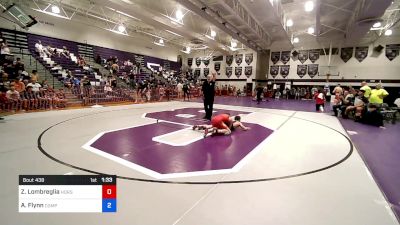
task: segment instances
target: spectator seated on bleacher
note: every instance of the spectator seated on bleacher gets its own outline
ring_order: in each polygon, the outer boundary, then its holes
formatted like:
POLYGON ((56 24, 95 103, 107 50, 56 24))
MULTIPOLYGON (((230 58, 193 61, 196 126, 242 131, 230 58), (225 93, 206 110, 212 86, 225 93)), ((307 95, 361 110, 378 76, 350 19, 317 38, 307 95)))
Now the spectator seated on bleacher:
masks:
POLYGON ((111 94, 113 90, 109 82, 106 82, 105 86, 104 87, 104 92, 109 95, 111 94))
POLYGON ((133 64, 129 59, 126 61, 124 61, 123 65, 127 67, 132 67, 133 65, 133 64))
POLYGON ((383 120, 383 116, 382 115, 377 109, 378 107, 374 104, 369 104, 367 110, 363 115, 361 120, 359 121, 361 122, 365 124, 366 124, 382 128, 384 128, 383 120))
POLYGON ((67 58, 69 59, 70 57, 70 53, 66 46, 63 46, 63 48, 61 52, 61 56, 62 55, 67 58))
POLYGON ((103 64, 103 61, 100 55, 98 53, 95 59, 95 62, 98 64, 103 64))
POLYGON ((394 105, 396 105, 396 107, 400 108, 400 98, 398 98, 394 101, 394 105))
POLYGON ((32 72, 30 76, 30 80, 33 81, 33 80, 38 81, 39 80, 39 76, 37 72, 37 70, 32 70, 32 72))
POLYGON ((41 87, 42 87, 39 83, 38 84, 36 79, 32 79, 31 81, 32 82, 28 84, 27 87, 32 87, 32 91, 35 93, 39 92, 41 87))
POLYGON ((35 45, 35 49, 36 53, 38 53, 40 57, 48 57, 47 53, 44 50, 44 48, 41 42, 41 40, 39 40, 35 45))
POLYGON ((115 75, 116 74, 118 73, 119 69, 119 67, 117 63, 113 63, 111 66, 111 68, 110 72, 115 75))
POLYGON ((355 97, 352 105, 347 107, 344 112, 344 115, 348 116, 350 114, 354 114, 354 120, 357 121, 361 120, 362 118, 362 116, 368 103, 368 99, 364 96, 365 92, 364 90, 359 90, 356 96, 355 97))
POLYGON ((79 67, 84 68, 87 64, 84 58, 80 55, 78 57, 77 63, 78 61, 78 66, 81 66, 79 67))
POLYGON ((52 47, 50 46, 52 45, 49 45, 45 47, 44 46, 43 51, 45 54, 44 56, 50 58, 52 55, 53 57, 54 52, 56 49, 52 47))
POLYGON ((0 52, 1 55, 11 55, 11 52, 9 47, 8 46, 7 41, 5 41, 1 43, 1 47, 0 52))
POLYGON ((24 83, 23 81, 22 83, 22 78, 20 78, 10 84, 12 85, 16 88, 14 89, 20 93, 24 92, 26 87, 24 83))
POLYGON ((353 93, 349 93, 349 91, 344 91, 343 93, 339 93, 335 94, 335 96, 333 108, 334 116, 338 116, 338 112, 339 110, 343 113, 342 116, 343 118, 347 118, 347 111, 345 114, 345 109, 346 111, 347 107, 352 107, 354 102, 353 100, 354 96, 353 93))
POLYGON ((18 57, 14 63, 13 67, 14 66, 15 73, 19 75, 18 76, 24 71, 25 71, 25 67, 23 61, 22 63, 21 58, 18 57))
POLYGON ((20 96, 19 92, 15 90, 15 86, 13 85, 11 85, 9 90, 6 92, 7 104, 9 105, 10 109, 16 108, 17 106, 20 102, 20 96))

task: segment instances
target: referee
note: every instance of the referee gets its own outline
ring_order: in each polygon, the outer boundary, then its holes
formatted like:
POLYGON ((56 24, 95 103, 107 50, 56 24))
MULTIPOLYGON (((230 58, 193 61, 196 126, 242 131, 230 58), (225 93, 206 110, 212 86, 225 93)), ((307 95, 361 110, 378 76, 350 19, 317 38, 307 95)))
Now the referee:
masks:
POLYGON ((213 106, 215 91, 215 87, 216 73, 215 71, 211 73, 213 74, 207 76, 207 80, 203 82, 202 88, 204 104, 204 109, 206 114, 204 118, 205 119, 211 120, 213 110, 213 106))

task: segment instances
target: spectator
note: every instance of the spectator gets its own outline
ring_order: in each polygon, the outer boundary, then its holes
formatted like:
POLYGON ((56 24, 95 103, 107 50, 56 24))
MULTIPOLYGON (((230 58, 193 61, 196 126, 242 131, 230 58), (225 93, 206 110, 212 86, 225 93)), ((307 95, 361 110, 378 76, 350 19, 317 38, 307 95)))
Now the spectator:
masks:
POLYGON ((46 46, 48 47, 43 48, 43 52, 46 54, 43 56, 50 58, 52 56, 55 49, 51 47, 51 45, 46 46))
POLYGON ((377 106, 373 104, 369 104, 367 112, 365 112, 361 120, 361 122, 366 124, 382 128, 385 128, 383 122, 383 117, 381 113, 377 110, 377 106))
POLYGON ((362 81, 361 84, 361 88, 359 89, 364 91, 364 96, 369 99, 371 93, 371 89, 368 85, 366 81, 362 81))
POLYGON ((338 104, 333 106, 334 115, 337 116, 338 116, 338 111, 339 109, 342 113, 342 117, 347 119, 348 115, 348 111, 346 111, 347 108, 353 105, 354 99, 354 93, 349 93, 349 91, 344 91, 344 94, 338 95, 340 94, 336 92, 335 96, 339 96, 338 103, 338 104))
POLYGON ((98 53, 95 60, 95 62, 98 64, 102 64, 102 60, 100 55, 98 53))
POLYGON ((111 73, 115 75, 116 74, 118 73, 119 69, 119 67, 117 63, 113 63, 111 66, 111 73))
POLYGON ((375 89, 372 90, 369 97, 369 103, 381 105, 383 103, 383 99, 389 95, 389 93, 384 89, 383 89, 381 84, 377 84, 375 89))
POLYGON ((27 87, 32 87, 32 92, 37 93, 40 91, 41 86, 39 83, 38 84, 36 79, 32 79, 31 83, 28 84, 27 87))
POLYGON ((30 80, 33 81, 33 80, 38 81, 39 80, 39 76, 37 72, 37 70, 32 70, 31 77, 30 75, 30 80))
POLYGON ((91 85, 90 81, 87 76, 84 76, 82 80, 81 81, 82 86, 85 87, 90 87, 91 85))
POLYGON ((320 90, 319 88, 317 93, 315 93, 314 97, 316 104, 316 111, 318 112, 322 112, 324 111, 324 107, 325 97, 321 89, 320 90))
POLYGON ((14 85, 11 85, 10 88, 11 89, 6 92, 6 96, 8 100, 15 101, 15 102, 19 100, 20 98, 19 92, 17 91, 16 90, 14 85))
POLYGON ((18 57, 16 60, 16 61, 14 65, 15 73, 19 75, 24 71, 25 71, 24 63, 22 61, 21 63, 21 58, 18 57))
POLYGON ((178 99, 182 98, 183 90, 183 84, 180 82, 178 82, 177 87, 176 85, 178 96, 177 97, 178 99))
POLYGON ((190 85, 188 81, 186 80, 185 80, 183 85, 182 88, 184 96, 184 101, 185 101, 186 96, 189 102, 190 99, 190 92, 189 94, 190 89, 190 85))
POLYGON ((44 79, 41 84, 41 85, 44 90, 52 89, 51 88, 48 83, 47 80, 48 79, 44 79))
POLYGON ((7 41, 3 41, 5 42, 1 43, 1 49, 0 51, 1 55, 11 55, 11 52, 9 47, 8 46, 7 41))
POLYGON ((338 95, 336 94, 340 95, 338 96, 343 95, 344 91, 343 93, 343 88, 339 85, 341 84, 337 84, 337 85, 332 92, 333 95, 338 95))
POLYGON ((60 87, 59 92, 55 93, 55 97, 56 107, 64 107, 65 109, 66 105, 66 96, 63 89, 61 88, 60 87))
POLYGON ((260 104, 261 100, 262 102, 263 87, 262 88, 261 84, 258 84, 257 88, 256 86, 256 96, 257 104, 260 104))
POLYGON ((14 82, 13 83, 14 86, 16 91, 20 92, 18 93, 24 92, 26 87, 25 86, 25 85, 22 81, 22 79, 19 79, 14 82))
POLYGON ((64 57, 69 58, 70 58, 70 53, 66 46, 63 46, 62 52, 61 53, 64 57))
POLYGON ((44 48, 41 42, 41 40, 39 40, 35 45, 35 50, 39 55, 41 57, 47 56, 45 52, 44 53, 44 48))
POLYGON ((15 86, 13 85, 11 85, 9 90, 6 92, 7 104, 9 108, 9 110, 13 109, 17 109, 18 104, 20 103, 20 96, 19 92, 15 90, 15 86))

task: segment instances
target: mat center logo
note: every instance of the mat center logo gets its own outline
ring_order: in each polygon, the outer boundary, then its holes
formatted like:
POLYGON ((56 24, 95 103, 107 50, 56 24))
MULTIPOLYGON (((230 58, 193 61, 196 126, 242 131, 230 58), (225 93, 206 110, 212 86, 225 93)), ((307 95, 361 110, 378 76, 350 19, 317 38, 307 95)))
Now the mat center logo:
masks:
MULTIPOLYGON (((209 123, 203 119, 205 111, 200 108, 183 108, 170 111, 163 111, 145 114, 146 118, 154 119, 153 123, 103 132, 99 134, 83 146, 83 148, 157 179, 228 173, 238 171, 262 145, 260 145, 273 131, 261 125, 252 123, 244 123, 252 129, 245 131, 238 129, 228 136, 216 136, 203 138, 203 132, 191 130, 193 125, 209 123)), ((225 113, 236 115, 240 114, 244 119, 249 112, 219 109, 215 109, 214 114, 225 113)))

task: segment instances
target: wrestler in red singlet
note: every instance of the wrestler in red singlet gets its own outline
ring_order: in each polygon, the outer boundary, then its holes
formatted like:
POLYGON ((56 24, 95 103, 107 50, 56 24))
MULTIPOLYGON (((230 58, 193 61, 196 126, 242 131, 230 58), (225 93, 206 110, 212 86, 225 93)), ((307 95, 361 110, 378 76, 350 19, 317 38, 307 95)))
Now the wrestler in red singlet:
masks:
POLYGON ((211 121, 212 126, 218 129, 227 129, 229 125, 230 122, 229 118, 231 117, 227 114, 220 114, 215 116, 214 116, 211 121))

